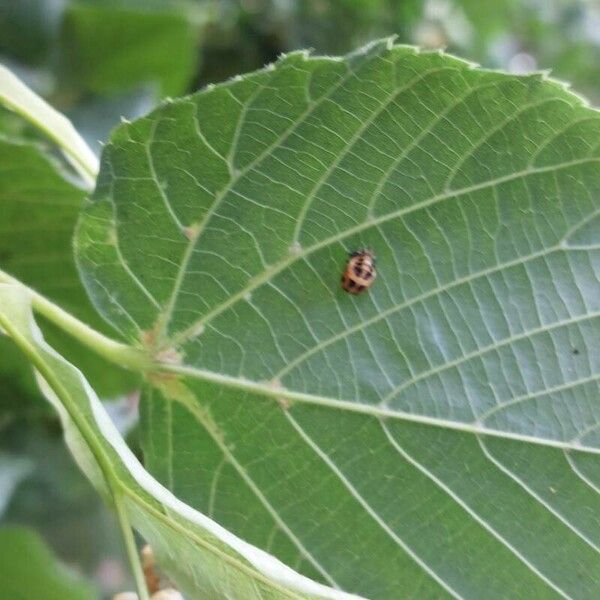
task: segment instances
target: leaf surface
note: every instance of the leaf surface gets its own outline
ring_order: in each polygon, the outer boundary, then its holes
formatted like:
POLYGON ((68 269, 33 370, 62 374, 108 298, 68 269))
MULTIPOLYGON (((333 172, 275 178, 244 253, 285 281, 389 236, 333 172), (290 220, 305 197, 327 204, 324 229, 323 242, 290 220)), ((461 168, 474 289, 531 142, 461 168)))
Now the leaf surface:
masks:
POLYGON ((311 577, 368 597, 595 598, 600 592, 600 445, 599 424, 600 318, 600 115, 561 85, 540 74, 522 77, 487 71, 440 53, 421 53, 382 40, 341 59, 288 55, 271 67, 162 106, 147 117, 118 128, 103 153, 98 186, 80 221, 75 247, 85 284, 97 308, 134 343, 146 347, 173 377, 151 377, 143 409, 146 461, 151 471, 180 498, 311 577), (349 251, 368 246, 377 256, 378 279, 369 291, 357 297, 346 294, 338 284, 349 251))

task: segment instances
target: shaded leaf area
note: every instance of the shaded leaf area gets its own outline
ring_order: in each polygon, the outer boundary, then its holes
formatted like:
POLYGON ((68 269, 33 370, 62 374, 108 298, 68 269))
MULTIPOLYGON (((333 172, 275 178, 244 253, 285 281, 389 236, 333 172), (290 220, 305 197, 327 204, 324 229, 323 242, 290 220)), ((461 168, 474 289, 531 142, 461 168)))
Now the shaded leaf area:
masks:
POLYGON ((86 286, 97 308, 134 343, 146 346, 179 381, 154 377, 143 407, 146 460, 151 471, 181 498, 308 575, 368 597, 596 597, 600 590, 599 466, 600 254, 597 225, 600 193, 600 115, 567 89, 541 75, 519 77, 487 71, 440 53, 421 53, 383 40, 339 60, 291 53, 276 65, 160 107, 148 117, 117 128, 104 152, 97 190, 84 211, 76 237, 76 252, 86 286), (369 246, 377 255, 378 279, 368 293, 352 298, 338 284, 349 251, 369 246))
POLYGON ((42 597, 46 600, 96 600, 98 596, 92 585, 65 569, 57 560, 39 536, 30 529, 18 527, 1 527, 0 532, 0 553, 2 557, 0 564, 0 595, 4 598, 16 598, 20 600, 38 600, 42 597))
POLYGON ((0 453, 0 518, 3 518, 9 504, 15 491, 23 480, 32 472, 33 465, 27 458, 16 456, 3 450, 0 453))
MULTIPOLYGON (((73 261, 71 236, 85 192, 69 179, 57 160, 50 157, 39 144, 0 138, 0 267, 93 326, 106 332, 112 331, 93 309, 83 289, 73 261)), ((50 323, 44 323, 44 330, 51 343, 79 364, 102 396, 111 396, 131 390, 136 384, 136 377, 101 359, 94 353, 83 348, 50 323)), ((20 410, 26 407, 44 407, 36 401, 40 395, 32 375, 30 365, 18 353, 8 338, 0 337, 2 387, 0 397, 4 409, 20 410)))
MULTIPOLYGON (((108 598, 120 591, 133 588, 118 524, 100 497, 77 467, 64 442, 62 429, 52 414, 45 419, 16 418, 2 428, 2 448, 8 452, 0 453, 0 504, 5 493, 11 495, 2 517, 4 525, 28 526, 41 535, 66 565, 86 574, 108 598), (15 489, 5 477, 19 475, 19 481, 14 481, 15 489)), ((48 404, 47 412, 53 412, 48 404)), ((44 400, 37 403, 44 406, 44 400)))
POLYGON ((164 6, 164 10, 144 10, 134 6, 111 4, 105 5, 89 3, 85 4, 71 4, 64 12, 61 34, 61 50, 63 73, 73 85, 100 94, 128 90, 137 85, 152 83, 157 83, 159 96, 182 94, 185 90, 196 69, 199 32, 185 11, 164 6))
POLYGON ((117 505, 150 545, 184 594, 191 600, 242 598, 250 600, 311 599, 360 600, 357 596, 352 596, 318 584, 296 573, 269 555, 237 538, 210 519, 182 503, 147 473, 123 440, 82 373, 47 345, 33 320, 28 292, 20 286, 1 284, 0 289, 0 324, 40 372, 40 384, 47 398, 59 414, 65 433, 65 439, 78 464, 105 499, 117 505))
POLYGON ((20 2, 3 1, 0 5, 0 52, 11 55, 16 59, 28 62, 32 64, 38 64, 47 59, 55 34, 55 30, 62 8, 58 3, 48 2, 41 0, 24 0, 20 2))
POLYGON ((199 25, 206 11, 195 3, 155 1, 133 2, 129 0, 102 2, 75 0, 56 2, 49 0, 24 0, 20 2, 1 2, 0 7, 0 52, 11 60, 19 61, 22 66, 48 69, 49 81, 42 78, 38 82, 45 91, 52 89, 55 100, 71 104, 76 96, 89 101, 89 94, 103 95, 126 91, 144 84, 155 84, 160 95, 184 93, 196 69, 199 39, 201 33, 199 25))

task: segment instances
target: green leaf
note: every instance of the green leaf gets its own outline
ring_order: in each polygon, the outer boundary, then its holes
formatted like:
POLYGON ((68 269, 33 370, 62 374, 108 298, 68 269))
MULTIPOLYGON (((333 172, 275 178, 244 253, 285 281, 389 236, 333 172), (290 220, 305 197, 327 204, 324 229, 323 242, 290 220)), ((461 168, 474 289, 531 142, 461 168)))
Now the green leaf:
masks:
POLYGON ((33 319, 30 302, 31 295, 23 286, 0 284, 0 325, 12 338, 40 373, 39 381, 42 389, 59 414, 65 431, 65 440, 80 467, 104 497, 112 501, 122 519, 133 524, 152 547, 157 557, 190 600, 238 598, 252 599, 316 599, 353 600, 358 598, 323 586, 299 575, 269 555, 239 539, 210 519, 181 502, 147 473, 123 440, 83 375, 45 342, 33 319))
MULTIPOLYGON (((92 326, 107 332, 111 329, 103 321, 91 305, 80 282, 72 254, 72 234, 85 192, 68 178, 58 162, 48 157, 41 145, 0 138, 0 267, 34 288, 92 326)), ((94 387, 105 398, 129 391, 135 387, 137 378, 134 374, 121 370, 75 342, 53 324, 44 322, 44 329, 49 341, 70 359, 74 360, 90 379, 94 387)), ((0 338, 0 353, 3 358, 0 367, 2 382, 0 389, 0 405, 4 408, 16 409, 31 408, 29 399, 37 399, 40 395, 32 376, 30 365, 12 348, 9 339, 0 338)))
POLYGON ((125 7, 78 4, 72 4, 65 11, 61 42, 66 71, 77 86, 93 92, 103 94, 127 90, 144 83, 157 83, 161 96, 184 93, 196 69, 199 36, 197 27, 185 12, 166 7, 161 11, 136 10, 125 7))
POLYGON ((0 104, 17 113, 46 135, 61 149, 85 182, 91 185, 95 180, 96 174, 98 169, 96 157, 73 127, 69 120, 50 106, 40 97, 31 90, 9 70, 0 64, 0 104))
POLYGON ((271 67, 162 106, 143 119, 119 127, 104 150, 96 193, 83 212, 75 242, 83 279, 97 308, 134 343, 146 347, 172 378, 152 376, 142 411, 148 468, 177 495, 250 542, 264 548, 311 577, 369 597, 594 598, 600 594, 600 436, 600 275, 600 115, 562 85, 540 74, 521 77, 483 70, 441 53, 423 53, 382 40, 341 59, 290 54, 271 67), (353 297, 339 287, 349 251, 369 246, 377 256, 378 279, 367 293, 353 297))
POLYGON ((23 600, 93 600, 99 596, 90 584, 69 571, 59 563, 50 550, 36 533, 29 529, 17 527, 2 527, 0 531, 0 554, 3 558, 0 562, 0 597, 23 600))

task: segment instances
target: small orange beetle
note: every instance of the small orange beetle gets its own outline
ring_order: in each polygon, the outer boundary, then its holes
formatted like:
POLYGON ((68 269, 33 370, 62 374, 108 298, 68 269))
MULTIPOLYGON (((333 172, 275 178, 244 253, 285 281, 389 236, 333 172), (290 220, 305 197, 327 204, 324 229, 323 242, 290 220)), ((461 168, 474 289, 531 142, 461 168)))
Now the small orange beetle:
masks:
POLYGON ((370 287, 373 283, 377 274, 375 264, 375 257, 373 252, 367 249, 361 249, 350 254, 346 267, 341 279, 343 289, 352 294, 360 294, 370 287))

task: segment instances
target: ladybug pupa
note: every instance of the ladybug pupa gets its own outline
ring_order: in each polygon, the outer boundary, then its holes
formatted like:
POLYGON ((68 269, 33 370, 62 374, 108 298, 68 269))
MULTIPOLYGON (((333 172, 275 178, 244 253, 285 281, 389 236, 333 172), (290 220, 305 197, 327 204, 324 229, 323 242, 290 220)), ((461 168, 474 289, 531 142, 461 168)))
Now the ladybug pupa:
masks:
POLYGON ((361 249, 350 254, 346 267, 341 279, 342 287, 347 292, 353 294, 358 294, 362 293, 372 285, 377 275, 375 264, 375 257, 372 251, 365 249, 361 249))

